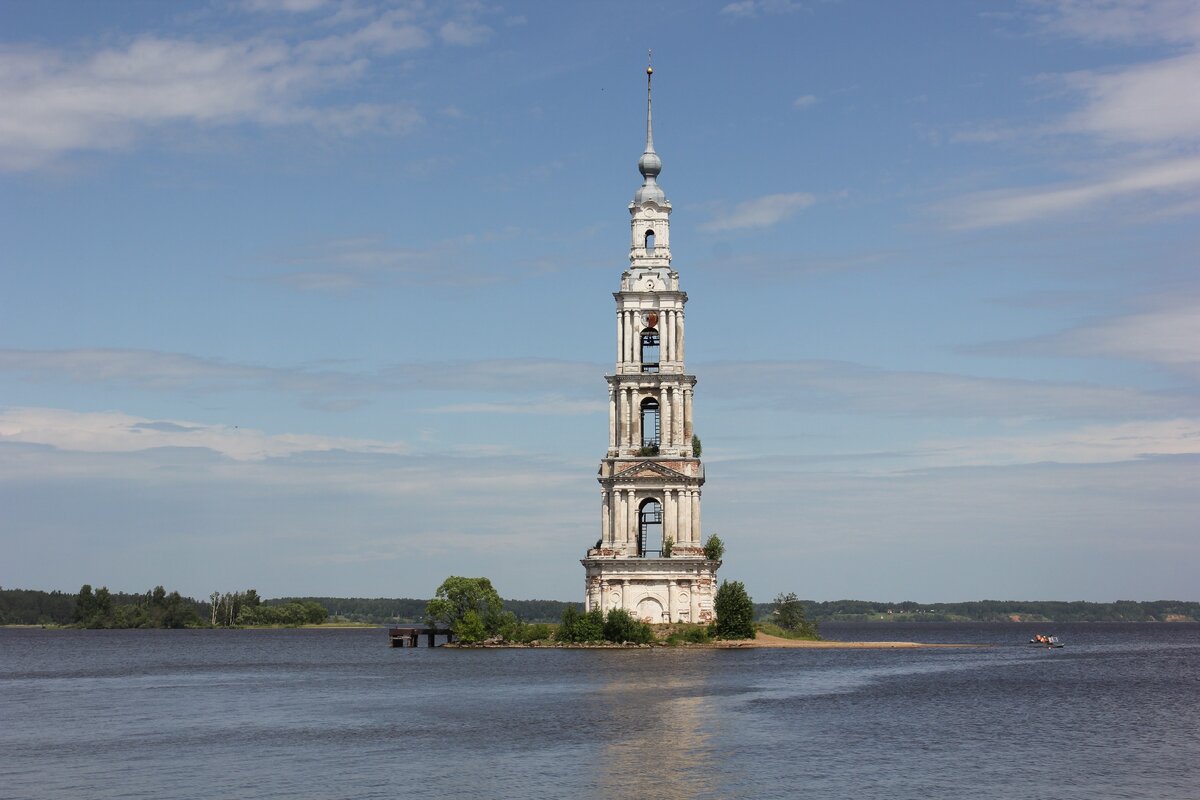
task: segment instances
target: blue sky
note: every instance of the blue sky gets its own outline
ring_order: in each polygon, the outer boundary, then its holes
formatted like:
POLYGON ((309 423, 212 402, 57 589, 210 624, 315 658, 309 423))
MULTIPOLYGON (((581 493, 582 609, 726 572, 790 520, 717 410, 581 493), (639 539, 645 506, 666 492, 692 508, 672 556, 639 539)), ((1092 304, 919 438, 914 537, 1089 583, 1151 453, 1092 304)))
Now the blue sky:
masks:
POLYGON ((788 590, 811 599, 1197 599, 1200 499, 1200 7, 1192 2, 1021 2, 411 3, 233 0, 208 3, 3 3, 0 19, 0 586, 74 590, 85 582, 138 592, 160 583, 196 596, 254 586, 264 595, 428 596, 447 574, 490 575, 504 596, 581 599, 584 550, 600 535, 596 469, 607 438, 605 381, 614 355, 612 293, 627 262, 628 212, 643 143, 645 51, 655 50, 655 139, 673 212, 673 261, 689 294, 687 366, 699 377, 694 412, 707 466, 703 526, 728 542, 723 577, 741 580, 759 601, 788 590))

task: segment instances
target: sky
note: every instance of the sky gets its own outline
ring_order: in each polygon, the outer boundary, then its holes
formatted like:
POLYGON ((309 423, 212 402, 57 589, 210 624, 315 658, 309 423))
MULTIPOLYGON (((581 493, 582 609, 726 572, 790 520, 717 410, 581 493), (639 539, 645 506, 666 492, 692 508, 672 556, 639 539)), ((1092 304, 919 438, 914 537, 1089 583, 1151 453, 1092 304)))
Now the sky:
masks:
POLYGON ((504 597, 582 600, 584 551, 600 536, 600 490, 594 476, 607 445, 607 374, 615 356, 612 294, 628 261, 628 205, 641 181, 647 51, 653 49, 655 143, 672 212, 672 262, 688 295, 687 368, 698 377, 694 410, 706 468, 702 525, 728 546, 720 578, 742 581, 758 602, 788 591, 811 600, 1200 600, 1200 4, 1173 0, 511 3, 254 0, 15 3, 0 3, 0 587, 77 590, 82 583, 140 592, 159 584, 195 597, 253 587, 265 596, 429 597, 446 575, 488 575, 504 597))

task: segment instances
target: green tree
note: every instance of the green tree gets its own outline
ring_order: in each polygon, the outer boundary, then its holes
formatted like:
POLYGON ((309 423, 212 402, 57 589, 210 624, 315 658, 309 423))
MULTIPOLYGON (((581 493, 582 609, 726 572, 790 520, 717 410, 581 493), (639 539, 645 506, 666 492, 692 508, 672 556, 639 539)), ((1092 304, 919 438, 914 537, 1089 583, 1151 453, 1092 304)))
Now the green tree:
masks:
POLYGON ((74 614, 74 618, 75 622, 86 625, 96 612, 96 603, 91 584, 84 584, 77 596, 74 614))
POLYGON ((817 626, 806 619, 802 602, 797 597, 795 593, 781 593, 774 599, 773 622, 786 632, 800 635, 809 638, 818 638, 817 626))
POLYGON ((692 453, 694 458, 701 458, 702 449, 701 440, 697 435, 693 435, 692 440, 692 453))
POLYGON ((460 641, 466 643, 476 643, 481 642, 487 638, 487 633, 483 621, 478 612, 473 609, 469 609, 464 613, 462 618, 456 621, 453 627, 456 638, 460 641))
POLYGON ((705 557, 711 560, 718 561, 723 558, 725 551, 725 546, 721 539, 715 534, 710 535, 705 543, 704 548, 705 557))
POLYGON ((653 642, 655 637, 649 625, 639 620, 635 620, 628 611, 619 608, 610 610, 605 619, 603 627, 603 636, 605 640, 617 643, 635 643, 640 644, 653 642))
POLYGON ((755 639, 755 631, 753 626, 754 606, 742 583, 738 581, 723 581, 714 598, 714 611, 717 619, 713 624, 713 636, 719 639, 755 639))
POLYGON ((597 608, 585 613, 581 612, 573 606, 568 606, 563 612, 560 625, 555 635, 555 639, 562 642, 579 643, 604 641, 604 614, 597 608))
POLYGON ((438 588, 434 599, 430 600, 426 607, 426 618, 430 625, 442 624, 449 627, 461 638, 459 627, 464 621, 468 612, 474 612, 487 635, 495 635, 506 622, 502 600, 487 577, 473 578, 449 576, 438 588))

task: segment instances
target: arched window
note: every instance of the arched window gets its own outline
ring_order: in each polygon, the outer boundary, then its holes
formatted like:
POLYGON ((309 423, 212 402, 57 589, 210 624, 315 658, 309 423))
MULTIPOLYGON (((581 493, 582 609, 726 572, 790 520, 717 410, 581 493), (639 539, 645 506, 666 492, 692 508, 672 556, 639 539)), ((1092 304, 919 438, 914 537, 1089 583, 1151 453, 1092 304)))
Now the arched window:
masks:
POLYGON ((655 234, 653 230, 647 230, 645 236, 645 249, 648 255, 653 255, 655 251, 655 234))
POLYGON ((641 343, 640 358, 643 373, 658 373, 660 357, 660 337, 658 331, 653 328, 646 328, 641 333, 641 343))
POLYGON ((660 441, 660 409, 658 401, 653 398, 646 398, 640 405, 641 415, 642 447, 649 447, 658 448, 660 441))
POLYGON ((662 526, 663 520, 661 504, 655 499, 651 498, 642 502, 639 508, 638 521, 638 555, 643 558, 653 554, 660 555, 663 538, 662 526))

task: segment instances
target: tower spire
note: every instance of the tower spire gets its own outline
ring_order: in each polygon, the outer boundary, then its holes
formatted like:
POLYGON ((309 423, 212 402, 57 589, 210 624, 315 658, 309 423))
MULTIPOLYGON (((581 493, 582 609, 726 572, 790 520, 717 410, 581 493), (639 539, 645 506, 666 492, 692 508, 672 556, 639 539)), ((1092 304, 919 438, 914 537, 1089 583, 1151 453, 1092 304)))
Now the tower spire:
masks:
MULTIPOLYGON (((643 177, 643 184, 636 192, 634 202, 639 205, 646 201, 652 201, 661 206, 665 204, 666 200, 665 193, 657 184, 656 179, 662 168, 661 160, 654 148, 652 125, 652 95, 651 91, 653 70, 652 66, 649 62, 646 69, 647 77, 647 101, 646 144, 645 149, 638 162, 639 171, 643 177)), ((648 51, 648 62, 650 55, 653 51, 648 51)))

